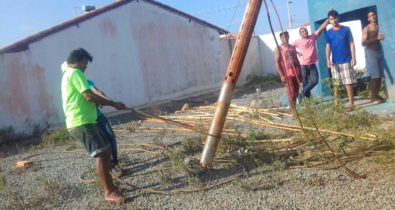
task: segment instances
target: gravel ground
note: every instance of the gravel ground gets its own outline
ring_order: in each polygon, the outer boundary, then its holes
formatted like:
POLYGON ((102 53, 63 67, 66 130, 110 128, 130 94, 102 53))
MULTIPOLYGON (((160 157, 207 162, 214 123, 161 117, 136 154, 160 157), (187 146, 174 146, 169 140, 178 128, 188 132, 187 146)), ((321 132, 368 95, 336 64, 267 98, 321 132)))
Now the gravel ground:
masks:
MULTIPOLYGON (((126 195, 130 196, 130 201, 121 205, 109 205, 104 202, 101 191, 96 182, 89 182, 95 178, 93 170, 94 160, 90 158, 78 143, 72 142, 68 145, 48 147, 32 147, 32 148, 13 146, 1 154, 0 163, 1 177, 4 181, 0 182, 0 209, 332 209, 395 209, 395 176, 394 164, 377 164, 369 158, 348 163, 347 167, 361 174, 367 174, 367 179, 354 179, 349 177, 344 169, 287 168, 279 161, 257 167, 250 167, 247 171, 241 167, 218 162, 211 171, 201 176, 194 176, 184 171, 175 172, 166 169, 171 163, 163 154, 136 150, 137 148, 149 150, 150 146, 141 147, 142 144, 169 145, 174 151, 185 138, 195 138, 196 134, 189 132, 142 132, 141 126, 152 128, 170 128, 174 126, 162 124, 132 121, 114 125, 118 138, 120 158, 124 166, 124 176, 116 183, 126 195), (33 164, 30 168, 23 170, 14 169, 17 160, 31 160, 33 164), (179 190, 197 191, 180 193, 179 190), (154 189, 158 191, 151 192, 147 189, 154 189), (175 193, 169 196, 164 193, 175 193)), ((232 102, 239 105, 247 106, 256 105, 269 108, 278 106, 280 97, 286 93, 280 84, 273 84, 259 92, 258 101, 256 93, 238 92, 232 102)), ((280 123, 294 123, 291 118, 283 118, 280 123)), ((271 132, 280 132, 273 129, 267 129, 271 132)))

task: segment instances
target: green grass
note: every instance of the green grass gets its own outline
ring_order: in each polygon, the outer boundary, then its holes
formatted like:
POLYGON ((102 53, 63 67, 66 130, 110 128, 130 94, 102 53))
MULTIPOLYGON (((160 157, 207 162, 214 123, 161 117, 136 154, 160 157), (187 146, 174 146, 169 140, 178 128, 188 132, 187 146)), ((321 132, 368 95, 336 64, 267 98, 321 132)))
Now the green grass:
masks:
POLYGON ((41 137, 42 140, 41 143, 42 146, 46 146, 61 145, 66 144, 72 141, 73 141, 73 139, 69 134, 67 130, 68 129, 63 128, 50 132, 45 132, 41 137))

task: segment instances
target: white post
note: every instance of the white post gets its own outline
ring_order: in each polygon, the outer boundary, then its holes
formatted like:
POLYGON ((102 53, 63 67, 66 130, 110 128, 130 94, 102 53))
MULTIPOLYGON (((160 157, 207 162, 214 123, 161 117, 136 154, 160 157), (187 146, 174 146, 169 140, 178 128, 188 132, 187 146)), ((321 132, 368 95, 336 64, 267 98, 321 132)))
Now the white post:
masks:
POLYGON ((290 9, 290 4, 293 2, 291 0, 287 0, 288 15, 289 30, 290 29, 292 28, 292 21, 290 9))

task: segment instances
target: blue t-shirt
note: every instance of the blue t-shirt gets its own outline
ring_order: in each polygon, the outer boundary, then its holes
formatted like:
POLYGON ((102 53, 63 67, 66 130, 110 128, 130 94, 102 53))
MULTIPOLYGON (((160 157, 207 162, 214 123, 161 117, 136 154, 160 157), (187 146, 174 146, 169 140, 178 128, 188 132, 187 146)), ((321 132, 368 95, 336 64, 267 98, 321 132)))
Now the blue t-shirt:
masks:
POLYGON ((338 30, 333 30, 333 28, 327 31, 326 36, 326 43, 329 44, 332 52, 332 62, 335 64, 340 64, 347 63, 351 62, 352 57, 351 52, 350 46, 350 42, 353 42, 353 37, 350 28, 345 26, 343 26, 338 30))
MULTIPOLYGON (((90 89, 94 88, 95 86, 93 82, 94 81, 88 80, 87 81, 90 89)), ((98 117, 103 114, 99 108, 96 108, 97 115, 98 117)))

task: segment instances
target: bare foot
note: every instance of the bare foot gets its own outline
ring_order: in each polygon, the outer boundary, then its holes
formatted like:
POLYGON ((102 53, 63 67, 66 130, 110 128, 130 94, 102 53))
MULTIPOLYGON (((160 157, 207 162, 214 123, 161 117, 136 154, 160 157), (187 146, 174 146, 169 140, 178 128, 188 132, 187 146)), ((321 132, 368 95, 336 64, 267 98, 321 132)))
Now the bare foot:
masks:
POLYGON ((126 197, 119 193, 114 191, 109 194, 105 196, 105 201, 109 203, 117 204, 125 202, 126 198, 126 197))

